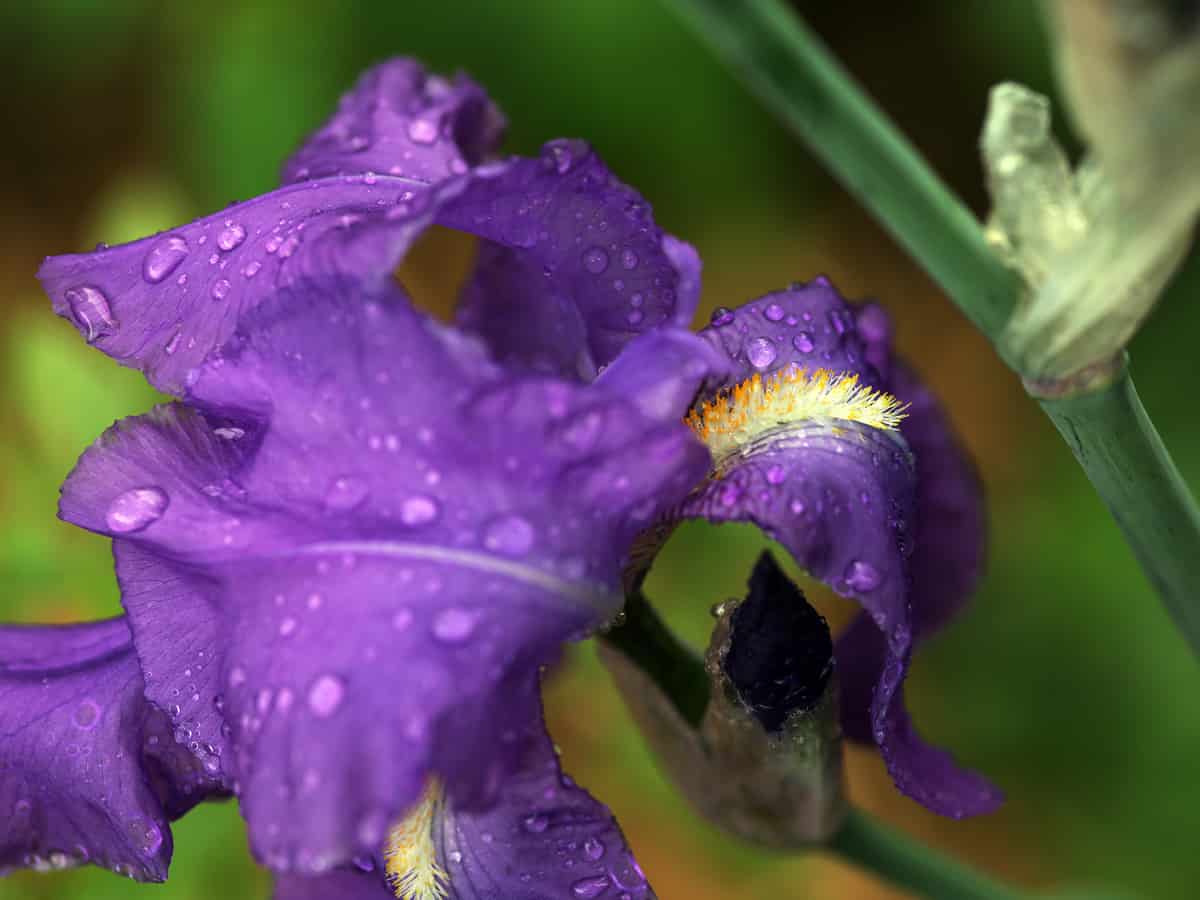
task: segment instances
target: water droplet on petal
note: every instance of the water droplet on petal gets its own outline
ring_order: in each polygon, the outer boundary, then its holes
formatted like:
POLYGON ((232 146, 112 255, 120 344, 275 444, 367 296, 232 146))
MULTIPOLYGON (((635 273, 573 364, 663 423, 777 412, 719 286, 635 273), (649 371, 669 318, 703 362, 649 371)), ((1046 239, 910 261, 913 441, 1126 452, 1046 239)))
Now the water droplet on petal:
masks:
POLYGON ((583 255, 583 264, 586 270, 594 274, 599 274, 603 272, 607 269, 609 262, 609 257, 607 252, 601 247, 595 246, 588 249, 583 255))
POLYGON ((171 274, 188 255, 189 248, 185 238, 174 236, 165 239, 156 244, 147 254, 143 263, 143 275, 146 281, 152 283, 159 283, 171 274))
POLYGON ((871 591, 879 585, 881 579, 878 570, 868 562, 853 559, 846 568, 843 576, 847 586, 853 590, 862 592, 871 591))
POLYGON ((161 517, 169 505, 169 501, 165 492, 155 487, 145 487, 128 490, 117 496, 109 505, 105 518, 108 529, 121 534, 136 532, 146 528, 161 517))
POLYGON ((483 543, 488 550, 511 556, 523 556, 532 548, 535 538, 534 526, 524 517, 514 514, 505 514, 492 519, 484 526, 483 543))
POLYGON ((436 142, 438 134, 438 126, 436 122, 421 118, 415 118, 407 125, 407 135, 414 143, 427 145, 436 142))
POLYGON ((548 818, 542 814, 533 814, 524 818, 523 823, 525 830, 531 833, 538 834, 545 832, 548 828, 549 822, 548 818))
POLYGON ((621 262, 623 267, 627 270, 632 270, 638 265, 639 259, 638 255, 633 249, 625 249, 621 255, 621 262))
POLYGON ((763 314, 768 321, 775 322, 781 321, 785 317, 785 312, 782 306, 777 303, 771 303, 764 309, 763 314))
POLYGON ((110 334, 117 329, 118 324, 113 316, 107 297, 99 288, 91 285, 82 285, 65 292, 65 298, 70 308, 72 316, 83 332, 88 343, 94 342, 97 338, 110 334))
POLYGON ((72 717, 73 722, 79 729, 90 730, 98 723, 102 711, 100 706, 94 701, 90 699, 84 699, 76 709, 72 717))
POLYGON ((367 483, 362 479, 352 475, 337 476, 330 484, 324 498, 325 507, 332 511, 345 511, 356 507, 367 497, 369 490, 367 483))
POLYGON ((217 280, 214 284, 211 290, 211 295, 214 300, 221 300, 225 299, 231 289, 231 285, 229 281, 223 278, 217 280))
POLYGON ((717 307, 712 313, 710 320, 710 325, 714 327, 723 327, 733 322, 735 318, 734 313, 728 307, 717 307))
POLYGON ((261 270, 261 264, 258 260, 253 260, 244 267, 242 271, 243 276, 248 279, 252 278, 261 270))
POLYGON ((747 346, 747 357, 749 361, 755 368, 764 369, 773 363, 777 356, 777 350, 773 342, 764 337, 759 337, 750 341, 747 346))
POLYGON ((611 883, 607 876, 601 875, 579 880, 572 884, 571 889, 572 894, 582 900, 594 900, 610 887, 611 883))
POLYGON ((775 485, 781 484, 786 478, 786 470, 782 465, 774 464, 767 469, 766 475, 766 479, 770 484, 775 485))
POLYGON ((438 518, 440 511, 439 503, 435 498, 425 495, 415 495, 405 499, 401 504, 400 513, 401 522, 409 526, 419 526, 431 523, 438 518))
POLYGON ((432 629, 434 636, 445 643, 460 643, 470 638, 474 631, 478 620, 477 613, 456 607, 450 607, 440 612, 434 619, 432 629))
POLYGON ((319 717, 324 718, 331 716, 339 708, 345 693, 345 685, 340 677, 333 675, 322 675, 316 679, 309 690, 308 699, 308 705, 313 714, 319 717))
POLYGON ((230 224, 218 235, 217 242, 218 247, 224 251, 230 251, 236 248, 245 240, 246 234, 245 230, 241 225, 235 224, 230 224))
POLYGON ((595 837, 589 837, 584 841, 583 846, 584 855, 590 860, 597 861, 603 857, 605 852, 605 846, 601 840, 595 837))
POLYGON ((801 331, 794 336, 792 340, 793 347, 803 353, 808 353, 812 352, 815 346, 811 335, 807 332, 801 331))

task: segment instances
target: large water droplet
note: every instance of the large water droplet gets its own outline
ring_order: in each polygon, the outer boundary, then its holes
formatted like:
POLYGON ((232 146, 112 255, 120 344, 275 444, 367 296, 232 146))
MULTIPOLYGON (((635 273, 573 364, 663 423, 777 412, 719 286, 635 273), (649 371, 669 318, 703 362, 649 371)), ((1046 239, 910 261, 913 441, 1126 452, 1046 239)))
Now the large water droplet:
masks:
POLYGON ((478 620, 478 613, 453 606, 441 611, 434 619, 432 629, 434 636, 445 643, 460 643, 468 640, 474 631, 478 620))
POLYGON ((523 556, 532 548, 535 538, 534 526, 524 517, 514 514, 505 514, 491 520, 484 526, 483 541, 485 548, 491 551, 511 556, 523 556))
POLYGON ((146 281, 152 283, 160 282, 170 275, 188 255, 189 248, 185 238, 174 236, 165 239, 156 244, 148 253, 143 262, 143 275, 146 281))
POLYGON ((572 884, 571 891, 574 896, 586 900, 593 900, 607 890, 611 883, 607 876, 601 875, 579 880, 572 884))
POLYGON ((339 708, 345 693, 345 686, 343 681, 340 677, 326 674, 317 678, 312 685, 308 694, 308 705, 313 714, 322 718, 331 716, 339 708))
POLYGON ((584 855, 590 860, 597 861, 603 857, 606 849, 604 843, 599 839, 595 837, 589 837, 584 841, 583 846, 584 855))
POLYGON ((99 720, 102 711, 100 706, 94 701, 90 699, 85 699, 79 705, 71 718, 76 727, 86 730, 92 730, 99 720))
POLYGON ((607 269, 609 262, 609 255, 602 247, 594 246, 585 251, 583 255, 583 264, 586 270, 594 274, 598 274, 602 273, 607 269))
POLYGON ((70 308, 72 316, 83 332, 86 340, 90 343, 102 336, 110 334, 117 329, 118 324, 113 315, 106 295, 97 287, 90 285, 82 285, 65 292, 65 298, 70 308))
POLYGON ((121 534, 136 532, 144 529, 160 518, 169 505, 168 495, 160 489, 155 487, 145 487, 128 490, 119 495, 110 503, 105 518, 108 529, 121 534))
POLYGON ((846 585, 852 590, 864 592, 874 590, 879 584, 881 579, 878 571, 874 566, 867 562, 859 560, 852 560, 847 566, 843 575, 846 585))
POLYGON ((750 341, 747 345, 747 357, 749 361, 755 368, 764 369, 774 362, 777 356, 777 350, 773 342, 764 337, 758 337, 750 341))
POLYGON ((400 513, 401 520, 405 525, 414 526, 419 526, 431 523, 438 518, 440 511, 439 503, 435 498, 425 495, 415 495, 405 499, 401 504, 400 513))
POLYGON ((768 321, 775 322, 781 321, 785 317, 785 312, 782 306, 777 303, 771 303, 764 309, 763 314, 768 321))
POLYGON ((407 125, 407 135, 414 143, 427 145, 436 142, 438 135, 438 126, 436 122, 421 118, 415 118, 407 125))
POLYGON ((343 475, 335 478, 330 484, 325 494, 324 501, 326 508, 332 511, 343 511, 351 509, 359 505, 367 496, 369 492, 369 488, 365 480, 352 475, 343 475))
POLYGON ((815 346, 811 335, 808 332, 802 331, 796 334, 792 340, 793 347, 803 353, 808 353, 812 352, 815 346))
POLYGON ((217 239, 217 244, 220 249, 224 251, 230 251, 236 248, 245 240, 246 234, 245 230, 241 225, 235 224, 230 224, 222 230, 217 239))

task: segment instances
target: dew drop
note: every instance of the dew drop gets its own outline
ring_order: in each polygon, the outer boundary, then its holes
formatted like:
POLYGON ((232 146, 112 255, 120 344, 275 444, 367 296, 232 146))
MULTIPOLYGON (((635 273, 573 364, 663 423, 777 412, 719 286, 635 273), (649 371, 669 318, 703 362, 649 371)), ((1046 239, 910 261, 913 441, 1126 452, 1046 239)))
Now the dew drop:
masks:
POLYGON ((178 236, 173 236, 165 239, 156 244, 147 254, 143 262, 143 276, 147 282, 154 284, 162 281, 175 271, 188 254, 189 248, 186 240, 178 236))
POLYGON ((631 270, 637 267, 639 260, 638 254, 633 249, 625 249, 621 255, 621 265, 627 270, 631 270))
POLYGON ((354 508, 366 499, 369 492, 369 487, 365 480, 352 475, 343 475, 334 478, 327 489, 324 499, 325 507, 332 511, 346 511, 354 508))
POLYGON ((638 325, 644 320, 644 313, 639 309, 635 308, 628 313, 625 320, 631 325, 638 325))
POLYGON ((279 628, 279 634, 284 637, 288 637, 294 633, 297 627, 297 620, 293 617, 286 617, 281 622, 279 628))
POLYGON ((780 484, 786 479, 786 470, 782 465, 774 464, 767 469, 766 475, 766 479, 769 484, 776 485, 780 484))
POLYGON ((510 556, 523 556, 532 548, 535 538, 534 526, 524 517, 514 514, 505 514, 492 519, 484 526, 483 543, 488 550, 510 556))
POLYGON ((782 306, 777 303, 771 303, 764 309, 763 314, 768 321, 775 322, 781 321, 785 317, 785 312, 782 306))
POLYGON ((549 822, 548 818, 542 814, 533 814, 523 819, 523 825, 526 831, 530 833, 539 834, 544 832, 548 829, 549 822))
POLYGON ((463 642, 469 639, 475 629, 478 619, 477 613, 456 607, 450 607, 438 613, 433 622, 432 631, 436 638, 446 643, 454 644, 463 642))
POLYGON ((308 693, 308 705, 313 714, 321 718, 325 718, 334 714, 340 705, 345 693, 345 687, 342 679, 334 675, 322 675, 315 680, 308 693))
POLYGON ((90 730, 96 726, 102 711, 100 706, 94 701, 90 699, 84 699, 76 709, 72 717, 73 722, 79 729, 90 730))
POLYGON ((584 855, 589 859, 593 861, 597 861, 603 857, 605 852, 605 846, 601 840, 595 837, 589 837, 584 841, 583 846, 584 855))
POLYGON ((793 337, 792 342, 795 349, 803 353, 808 353, 812 352, 815 346, 811 334, 805 331, 800 331, 793 337))
POLYGON ((582 900, 592 900, 606 891, 611 884, 610 880, 607 876, 602 875, 580 879, 571 885, 571 893, 582 900))
POLYGON ((710 320, 710 325, 714 327, 723 327, 733 322, 735 318, 734 313, 728 307, 717 307, 712 313, 710 320))
POLYGON ((755 368, 764 369, 773 363, 778 355, 775 345, 768 339, 764 337, 758 337, 750 341, 747 346, 747 357, 749 361, 755 368))
POLYGON ((246 265, 242 271, 243 276, 248 279, 252 278, 261 270, 261 264, 258 260, 253 260, 246 265))
POLYGON ((583 255, 583 264, 585 269, 593 274, 599 274, 604 272, 607 268, 609 264, 609 255, 602 247, 594 246, 585 251, 583 255))
POLYGON ((117 329, 118 324, 113 315, 106 295, 97 287, 90 285, 83 285, 67 291, 64 295, 75 321, 83 332, 86 340, 90 343, 102 336, 110 334, 117 329))
POLYGON ((222 300, 226 298, 231 288, 231 283, 227 280, 222 278, 217 280, 213 285, 211 291, 211 295, 214 300, 222 300))
POLYGON ((438 126, 436 122, 421 118, 415 118, 407 125, 407 134, 411 141, 418 144, 426 145, 434 143, 437 139, 438 133, 438 126))
POLYGON ((401 522, 409 526, 422 526, 433 522, 439 517, 440 507, 437 500, 427 495, 415 495, 405 499, 401 504, 400 513, 401 522))
POLYGON ((413 615, 411 611, 406 608, 402 608, 393 614, 391 621, 392 627, 398 631, 403 631, 407 629, 413 620, 413 615))
POLYGON ((846 585, 853 590, 864 592, 873 590, 879 585, 881 578, 876 568, 867 562, 859 560, 852 560, 847 566, 843 574, 846 585))
POLYGON ((235 224, 230 224, 218 235, 217 244, 220 249, 224 251, 230 251, 236 248, 245 240, 246 234, 245 230, 241 225, 235 224))
POLYGON ((119 495, 110 503, 105 517, 108 528, 115 532, 125 534, 143 530, 161 517, 169 505, 169 501, 165 492, 155 487, 144 487, 128 490, 119 495))

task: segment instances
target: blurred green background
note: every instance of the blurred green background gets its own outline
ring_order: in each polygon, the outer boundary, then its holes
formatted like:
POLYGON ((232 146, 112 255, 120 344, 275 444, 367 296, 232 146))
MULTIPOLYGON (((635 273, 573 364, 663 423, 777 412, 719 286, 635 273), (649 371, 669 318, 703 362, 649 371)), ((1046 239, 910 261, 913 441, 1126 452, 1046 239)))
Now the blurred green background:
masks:
MULTIPOLYGON (((621 177, 647 194, 663 227, 698 245, 707 266, 702 314, 825 271, 851 297, 880 297, 898 319, 900 347, 941 393, 978 461, 992 499, 990 571, 973 608, 920 655, 909 683, 910 707, 925 733, 1001 783, 1011 799, 996 816, 960 824, 941 820, 894 793, 878 759, 863 750, 850 754, 854 799, 921 838, 1015 883, 1044 890, 1108 884, 1148 898, 1200 896, 1200 855, 1194 851, 1200 811, 1200 673, 1067 450, 987 345, 892 242, 663 8, 651 0, 435 0, 165 3, 146 0, 24 0, 0 9, 0 55, 8 130, 0 180, 3 404, 0 410, 0 614, 12 621, 60 621, 113 614, 119 609, 107 544, 54 519, 57 487, 81 450, 115 418, 144 410, 156 399, 137 375, 88 350, 69 325, 54 317, 33 276, 42 256, 141 236, 269 189, 282 159, 326 114, 362 68, 390 54, 413 54, 440 71, 466 70, 487 86, 512 121, 507 150, 528 154, 556 135, 587 137, 621 177)), ((1054 94, 1046 37, 1034 0, 811 3, 797 5, 941 172, 978 211, 984 200, 975 144, 989 85, 1009 77, 1054 94)), ((733 844, 694 819, 659 777, 588 645, 575 650, 549 690, 552 724, 571 771, 614 807, 663 900, 899 897, 821 854, 785 859, 733 844)), ((266 900, 270 880, 249 858, 235 804, 206 805, 178 824, 173 874, 167 886, 140 886, 95 869, 0 879, 2 900, 140 898, 266 900)), ((1191 264, 1134 345, 1134 369, 1146 405, 1192 486, 1200 489, 1200 425, 1187 385, 1194 376, 1200 266, 1191 264)), ((763 540, 752 529, 691 526, 673 539, 651 580, 651 592, 685 633, 704 640, 710 603, 738 593, 763 540)), ((444 307, 469 255, 469 243, 438 233, 406 264, 418 298, 444 307)), ((847 614, 825 595, 835 621, 847 614)))

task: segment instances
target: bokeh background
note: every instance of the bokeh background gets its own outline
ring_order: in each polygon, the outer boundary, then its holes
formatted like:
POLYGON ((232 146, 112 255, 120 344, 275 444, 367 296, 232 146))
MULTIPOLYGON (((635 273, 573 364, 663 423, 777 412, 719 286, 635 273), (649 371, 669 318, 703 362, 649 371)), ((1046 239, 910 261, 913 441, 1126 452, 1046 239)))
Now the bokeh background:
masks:
MULTIPOLYGON (((882 298, 899 322, 899 346, 942 395, 979 464, 991 499, 991 563, 974 607, 920 655, 909 683, 910 707, 927 734, 1000 782, 1011 798, 999 815, 959 824, 939 819, 896 794, 876 756, 851 751, 853 799, 928 842, 1031 890, 1107 884, 1152 899, 1200 897, 1200 673, 1068 451, 985 342, 894 244, 655 0, 401 0, 164 3, 147 0, 17 0, 0 8, 0 76, 6 132, 0 176, 0 387, 0 614, 10 621, 62 621, 115 614, 119 608, 107 544, 55 519, 56 489, 82 449, 116 418, 143 411, 156 401, 139 376, 88 350, 70 325, 54 317, 33 276, 42 256, 140 237, 270 188, 282 158, 321 120, 362 68, 390 54, 413 54, 442 71, 465 70, 486 85, 512 120, 507 150, 528 154, 552 136, 586 136, 623 179, 644 191, 664 228, 698 245, 707 266, 702 314, 825 271, 848 296, 882 298)), ((990 84, 1009 77, 1055 94, 1046 35, 1034 0, 907 1, 797 4, 840 56, 976 211, 985 208, 975 141, 990 84)), ((614 807, 663 900, 878 898, 901 896, 820 853, 788 858, 737 845, 693 818, 656 771, 589 645, 573 649, 549 690, 553 729, 572 772, 614 807)), ((140 886, 95 869, 0 879, 2 900, 128 898, 266 900, 270 878, 249 859, 235 803, 205 805, 177 825, 175 865, 167 886, 140 886)), ((1192 263, 1180 277, 1133 347, 1134 369, 1145 403, 1192 486, 1200 490, 1200 433, 1194 397, 1200 266, 1192 263)), ((651 594, 691 639, 705 639, 710 604, 741 592, 749 566, 765 543, 751 528, 691 526, 675 536, 651 579, 651 594)), ((419 299, 444 311, 470 257, 469 241, 435 233, 405 271, 419 299)), ((835 622, 847 618, 837 601, 817 591, 835 622)))

